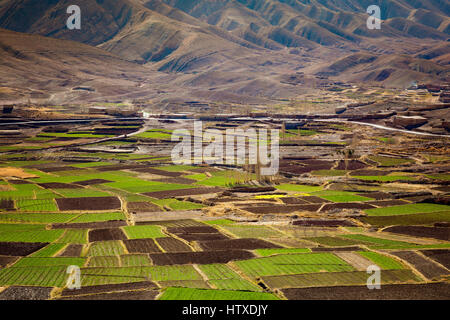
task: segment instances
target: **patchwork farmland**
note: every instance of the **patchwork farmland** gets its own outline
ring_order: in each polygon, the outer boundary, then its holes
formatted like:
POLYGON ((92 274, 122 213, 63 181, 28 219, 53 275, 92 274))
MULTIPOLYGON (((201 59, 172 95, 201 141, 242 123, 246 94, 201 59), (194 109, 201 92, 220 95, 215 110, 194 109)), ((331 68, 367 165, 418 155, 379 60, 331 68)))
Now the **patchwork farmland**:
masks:
MULTIPOLYGON (((288 131, 282 137, 279 174, 262 179, 255 166, 173 165, 170 158, 172 130, 183 127, 185 123, 167 123, 162 119, 148 121, 114 121, 71 128, 70 132, 62 133, 49 126, 24 129, 34 150, 25 150, 19 145, 11 145, 0 154, 0 299, 10 299, 31 292, 34 298, 55 300, 140 299, 218 299, 271 300, 323 298, 325 292, 340 292, 327 298, 341 298, 344 294, 372 297, 366 286, 368 266, 377 265, 381 270, 381 283, 396 297, 408 299, 408 289, 399 294, 401 288, 410 287, 416 299, 427 298, 432 287, 449 292, 450 217, 449 192, 447 178, 450 158, 422 151, 419 145, 434 144, 435 153, 445 153, 448 149, 445 143, 404 135, 401 143, 389 145, 377 138, 385 132, 353 126, 353 135, 360 136, 361 144, 353 145, 348 130, 337 124, 308 122, 302 129, 288 131), (79 266, 81 289, 68 289, 68 266, 79 266), (121 136, 96 133, 115 131, 121 136), (345 153, 351 147, 352 155, 345 153), (422 297, 418 288, 424 288, 422 297), (430 157, 439 159, 432 163, 430 157)), ((210 122, 209 128, 220 129, 223 123, 210 122)), ((226 125, 239 127, 241 122, 229 120, 226 125)))

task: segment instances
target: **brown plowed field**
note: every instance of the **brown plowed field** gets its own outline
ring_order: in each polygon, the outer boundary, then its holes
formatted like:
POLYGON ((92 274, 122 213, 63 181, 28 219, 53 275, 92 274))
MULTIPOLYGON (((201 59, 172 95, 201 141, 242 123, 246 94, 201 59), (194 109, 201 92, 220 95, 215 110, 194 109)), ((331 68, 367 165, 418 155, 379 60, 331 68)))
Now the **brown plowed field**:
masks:
POLYGON ((421 251, 424 255, 439 263, 449 269, 450 269, 450 250, 442 249, 443 250, 440 249, 436 250, 425 250, 421 251))
POLYGON ((146 166, 142 165, 108 165, 106 166, 102 166, 95 168, 96 170, 101 172, 114 171, 126 170, 133 169, 143 168, 146 166))
POLYGON ((7 266, 7 265, 12 263, 19 259, 19 257, 9 256, 0 256, 0 267, 2 268, 7 266))
POLYGON ((79 168, 68 166, 60 166, 58 167, 53 167, 39 168, 39 170, 48 173, 50 173, 64 171, 72 171, 79 170, 79 168))
POLYGON ((132 240, 124 240, 123 242, 125 245, 129 253, 157 253, 161 252, 161 251, 152 239, 134 239, 132 240))
POLYGON ((287 289, 281 290, 288 300, 294 300, 450 300, 450 283, 434 283, 432 284, 410 284, 388 285, 382 285, 381 290, 368 290, 367 286, 351 286, 331 287, 315 288, 287 289))
POLYGON ((58 223, 52 224, 52 229, 95 229, 116 228, 128 225, 125 221, 117 220, 115 221, 96 222, 82 223, 58 223))
POLYGON ((232 239, 226 240, 208 241, 204 241, 199 243, 202 249, 207 250, 225 250, 238 249, 249 250, 271 248, 282 248, 281 246, 259 239, 255 239, 250 238, 246 239, 232 239))
POLYGON ((59 256, 66 257, 80 257, 83 247, 83 245, 73 244, 69 244, 65 249, 59 256))
POLYGON ((155 192, 143 193, 145 195, 153 198, 160 199, 164 199, 184 196, 197 195, 216 193, 223 191, 223 189, 217 187, 213 188, 210 188, 205 187, 201 188, 181 189, 177 190, 159 191, 155 192))
POLYGON ((142 173, 151 174, 168 177, 172 177, 172 178, 176 177, 180 177, 183 173, 179 172, 174 172, 166 171, 158 169, 147 167, 143 168, 137 168, 132 170, 134 171, 142 173))
POLYGON ((333 220, 313 219, 303 219, 301 220, 297 220, 292 222, 293 225, 306 226, 321 226, 330 227, 349 226, 347 227, 355 226, 355 224, 350 221, 346 220, 333 220))
POLYGON ((204 264, 223 263, 227 263, 234 260, 238 260, 249 259, 254 257, 253 253, 243 250, 227 250, 225 251, 217 251, 199 252, 177 253, 172 253, 150 254, 151 259, 155 265, 167 265, 190 264, 204 264))
POLYGON ((380 200, 378 201, 372 201, 366 202, 367 204, 372 205, 378 207, 387 207, 401 205, 407 204, 408 202, 401 200, 380 200))
POLYGON ((7 210, 14 210, 14 201, 12 200, 3 199, 1 200, 0 201, 0 209, 7 210))
POLYGON ((54 182, 56 183, 43 183, 37 184, 43 188, 48 189, 83 189, 83 187, 78 185, 62 183, 58 183, 54 182))
POLYGON ((302 198, 290 197, 283 197, 285 198, 281 198, 282 202, 285 204, 289 205, 306 204, 311 204, 305 200, 301 199, 302 198))
POLYGON ((32 184, 32 182, 25 180, 8 180, 8 183, 18 185, 28 184, 32 184))
POLYGON ((385 176, 390 173, 390 171, 384 170, 375 170, 367 169, 363 169, 361 170, 356 170, 351 172, 350 175, 353 176, 385 176))
POLYGON ((415 237, 420 237, 431 238, 448 241, 450 240, 450 235, 449 228, 437 227, 415 226, 393 226, 383 230, 384 232, 388 232, 401 234, 408 235, 415 237))
POLYGON ((314 196, 305 196, 303 197, 299 197, 299 199, 301 199, 313 204, 319 204, 326 203, 330 203, 331 201, 318 197, 314 196))
POLYGON ((148 202, 131 202, 127 204, 127 208, 129 212, 134 212, 138 213, 143 212, 158 212, 162 210, 160 207, 152 203, 148 202))
POLYGON ((0 242, 0 255, 11 256, 26 256, 46 246, 49 243, 34 243, 12 242, 0 242))
POLYGON ((170 233, 178 234, 183 233, 191 234, 194 233, 219 233, 219 230, 213 227, 207 226, 200 226, 196 227, 170 227, 166 230, 170 233))
POLYGON ((338 162, 338 166, 335 168, 338 170, 356 170, 363 169, 368 167, 368 165, 358 160, 353 160, 347 161, 347 167, 344 160, 342 160, 338 162))
POLYGON ((125 300, 130 300, 134 301, 141 300, 155 300, 159 293, 159 291, 153 290, 140 290, 136 291, 128 291, 107 293, 93 294, 89 295, 79 296, 63 297, 58 300, 75 300, 90 301, 88 300, 97 301, 103 301, 110 300, 114 301, 125 300))
POLYGON ((390 199, 394 198, 388 193, 380 192, 368 192, 366 193, 361 193, 357 195, 370 198, 377 200, 381 200, 390 199))
POLYGON ((308 173, 312 171, 321 170, 328 170, 332 168, 335 163, 331 161, 311 160, 305 160, 300 162, 294 161, 284 160, 280 160, 280 167, 279 171, 283 173, 297 174, 301 174, 308 173))
POLYGON ((117 228, 112 228, 110 229, 98 229, 90 230, 88 235, 89 239, 89 242, 101 241, 118 240, 126 240, 127 238, 123 231, 121 229, 117 228))
POLYGON ((228 237, 220 233, 213 233, 215 234, 209 233, 198 233, 190 234, 187 233, 183 234, 177 234, 177 236, 185 240, 190 242, 193 241, 210 241, 225 240, 229 239, 228 237))
POLYGON ((162 238, 156 239, 157 242, 160 246, 162 248, 167 252, 189 252, 193 250, 186 244, 179 240, 172 238, 166 237, 168 238, 162 238))
POLYGON ((276 205, 257 207, 244 207, 243 209, 249 212, 256 214, 278 214, 291 213, 297 211, 304 211, 315 212, 322 206, 319 204, 308 204, 304 205, 276 205))
POLYGON ((363 250, 361 247, 357 246, 350 246, 346 247, 336 247, 332 248, 324 247, 319 247, 309 248, 313 251, 311 252, 344 252, 349 251, 347 252, 355 251, 359 251, 363 250))
POLYGON ((195 180, 182 177, 173 177, 175 178, 170 178, 151 180, 153 181, 165 183, 172 184, 184 184, 188 185, 196 183, 197 181, 195 180))
POLYGON ((449 275, 450 271, 443 268, 413 251, 400 251, 396 252, 392 252, 392 254, 406 261, 411 264, 421 273, 430 280, 434 279, 438 279, 445 275, 449 275))
POLYGON ((50 299, 50 295, 53 288, 37 287, 13 286, 6 289, 0 293, 0 300, 46 300, 50 299))
POLYGON ((113 181, 106 180, 102 179, 90 179, 92 180, 87 180, 75 182, 73 184, 81 185, 83 186, 96 185, 108 183, 112 183, 113 181))
POLYGON ((150 281, 144 281, 140 282, 129 283, 119 284, 102 285, 90 286, 85 286, 80 289, 76 290, 64 289, 61 294, 62 297, 76 296, 83 295, 91 294, 108 293, 120 291, 124 291, 144 289, 150 289, 157 288, 156 284, 150 281))
POLYGON ((375 208, 374 206, 364 203, 332 203, 328 204, 325 204, 323 208, 322 207, 321 212, 325 211, 329 211, 337 209, 358 209, 363 210, 368 209, 375 208))
POLYGON ((116 197, 87 197, 83 198, 61 198, 55 199, 61 211, 96 211, 117 210, 121 210, 121 204, 120 200, 116 197))

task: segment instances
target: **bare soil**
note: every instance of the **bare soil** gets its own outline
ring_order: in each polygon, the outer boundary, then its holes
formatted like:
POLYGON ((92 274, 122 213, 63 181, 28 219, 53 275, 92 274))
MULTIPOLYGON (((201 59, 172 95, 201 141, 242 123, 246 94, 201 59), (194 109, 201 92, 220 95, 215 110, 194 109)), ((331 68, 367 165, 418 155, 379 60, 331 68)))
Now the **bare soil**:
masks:
POLYGON ((19 259, 19 257, 9 256, 0 256, 0 267, 3 268, 19 259))
POLYGON ((156 239, 157 242, 164 251, 169 252, 189 252, 193 250, 187 245, 181 241, 174 238, 170 238, 168 237, 166 238, 162 238, 156 239))
POLYGON ((53 288, 39 287, 12 286, 6 289, 0 293, 0 300, 45 300, 50 299, 50 295, 53 288))
POLYGON ((223 189, 217 187, 213 188, 209 188, 203 187, 205 188, 200 188, 182 189, 176 190, 160 191, 154 192, 144 193, 144 195, 154 198, 159 199, 164 199, 184 196, 197 195, 216 193, 223 191, 223 189))
POLYGON ((59 254, 59 256, 66 257, 80 257, 83 247, 83 245, 75 244, 69 244, 61 254, 59 254))
POLYGON ((277 205, 258 207, 248 207, 242 208, 245 210, 255 214, 276 214, 291 213, 297 211, 306 211, 315 212, 322 206, 319 204, 308 204, 304 205, 277 205))
POLYGON ((394 227, 389 227, 383 230, 385 232, 395 233, 407 235, 415 237, 419 237, 432 238, 440 240, 444 240, 446 241, 450 240, 450 235, 449 228, 441 227, 437 227, 415 226, 392 226, 394 227))
POLYGON ((55 199, 57 203, 60 210, 63 211, 96 211, 117 210, 121 209, 121 204, 120 200, 116 197, 87 197, 83 198, 61 198, 55 199))
POLYGON ((431 284, 411 284, 389 285, 383 285, 381 290, 368 290, 366 286, 349 286, 333 287, 311 288, 301 288, 283 289, 282 291, 286 298, 290 300, 450 300, 450 283, 433 283, 431 284))
POLYGON ((114 182, 112 181, 101 179, 92 179, 90 180, 86 180, 72 183, 75 184, 83 186, 96 185, 108 183, 114 182))
POLYGON ((101 241, 118 240, 126 240, 127 238, 123 231, 121 229, 117 228, 112 228, 110 229, 100 229, 90 230, 88 235, 89 239, 89 242, 101 241))
POLYGON ((450 269, 450 250, 441 249, 443 250, 437 249, 439 250, 425 250, 421 251, 424 255, 436 261, 447 268, 450 269))
POLYGON ((438 279, 445 275, 449 275, 450 271, 447 270, 432 262, 413 251, 399 251, 397 252, 390 252, 394 255, 406 261, 411 264, 421 273, 430 280, 434 279, 438 279))
POLYGON ((85 286, 80 289, 76 290, 64 289, 61 294, 62 297, 67 297, 83 295, 91 294, 108 293, 122 291, 136 290, 145 289, 152 289, 157 287, 156 284, 150 281, 143 281, 139 282, 119 284, 102 285, 90 286, 85 286))
POLYGON ((82 223, 60 223, 52 224, 52 229, 93 229, 112 228, 116 228, 128 225, 125 221, 121 221, 117 220, 115 221, 96 222, 82 223))
POLYGON ((0 242, 0 255, 11 256, 26 256, 46 246, 49 243, 34 243, 12 242, 0 242))
POLYGON ((78 185, 73 184, 59 183, 42 183, 38 185, 46 189, 83 189, 83 187, 78 185))
POLYGON ((292 222, 293 225, 306 226, 317 226, 321 227, 323 226, 328 227, 351 226, 355 226, 355 224, 348 220, 334 220, 314 219, 303 219, 301 220, 297 220, 292 222))
POLYGON ((234 260, 238 260, 249 259, 254 257, 253 253, 243 250, 227 250, 225 251, 214 251, 200 252, 178 253, 172 253, 150 254, 150 257, 155 265, 168 265, 191 264, 204 264, 223 263, 227 263, 234 260))
POLYGON ((281 246, 259 239, 255 239, 249 238, 247 239, 235 239, 212 241, 203 241, 199 243, 201 248, 205 250, 227 250, 238 249, 249 250, 271 248, 281 248, 281 246))
POLYGON ((125 245, 129 253, 157 253, 161 252, 161 251, 152 239, 133 239, 131 240, 124 240, 123 242, 125 245))

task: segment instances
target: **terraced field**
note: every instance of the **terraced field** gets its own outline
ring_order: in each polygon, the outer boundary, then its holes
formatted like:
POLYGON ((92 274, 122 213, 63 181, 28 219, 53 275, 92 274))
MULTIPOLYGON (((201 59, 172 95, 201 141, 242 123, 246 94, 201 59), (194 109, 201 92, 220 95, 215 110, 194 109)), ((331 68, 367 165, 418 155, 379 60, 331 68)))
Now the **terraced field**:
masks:
MULTIPOLYGON (((177 299, 258 300, 287 299, 282 290, 323 288, 331 291, 336 287, 365 286, 368 277, 366 266, 377 265, 381 270, 382 285, 427 284, 430 280, 441 281, 450 275, 445 265, 450 243, 445 237, 450 219, 445 168, 434 174, 426 160, 430 157, 411 157, 365 154, 344 160, 341 153, 327 154, 322 148, 318 152, 324 159, 292 155, 280 160, 281 174, 261 182, 254 168, 198 165, 172 165, 169 154, 118 153, 117 148, 139 145, 145 148, 164 148, 169 145, 171 129, 149 127, 140 135, 88 145, 96 151, 82 151, 85 146, 56 149, 54 154, 43 151, 57 138, 64 142, 91 141, 111 135, 86 128, 65 133, 30 131, 29 144, 43 145, 39 152, 9 150, 0 154, 0 294, 9 288, 44 287, 52 291, 51 299, 91 299, 113 295, 168 300, 177 299), (78 292, 67 288, 68 266, 80 266, 82 289, 78 292), (424 188, 416 188, 421 179, 430 179, 424 188), (436 271, 431 276, 423 265, 424 261, 436 271), (416 166, 425 166, 426 170, 418 170, 416 166)), ((314 127, 288 131, 285 147, 294 142, 343 149, 348 143, 335 137, 352 132, 333 125, 317 124, 321 129, 314 127), (334 141, 321 141, 324 132, 328 132, 334 141)), ((392 143, 377 139, 382 147, 392 143)), ((443 165, 448 158, 436 162, 443 165)))

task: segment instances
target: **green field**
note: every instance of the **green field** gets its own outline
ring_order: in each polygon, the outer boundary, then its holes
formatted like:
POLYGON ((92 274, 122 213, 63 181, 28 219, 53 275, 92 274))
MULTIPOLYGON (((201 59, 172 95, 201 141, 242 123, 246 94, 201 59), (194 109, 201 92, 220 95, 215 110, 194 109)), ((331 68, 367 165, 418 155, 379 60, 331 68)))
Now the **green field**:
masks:
POLYGON ((207 290, 188 288, 167 288, 159 299, 160 300, 187 300, 191 301, 200 300, 278 300, 277 297, 269 293, 250 292, 240 291, 212 290, 207 290))
POLYGON ((33 267, 29 266, 25 268, 11 267, 0 270, 0 286, 13 285, 31 286, 52 287, 63 287, 68 276, 66 272, 66 266, 61 266, 33 267))
POLYGON ((41 249, 33 253, 30 257, 52 257, 59 252, 61 252, 66 246, 66 244, 62 243, 52 243, 41 249))
POLYGON ((284 191, 290 191, 303 193, 307 193, 316 192, 322 190, 322 187, 318 186, 299 185, 295 184, 282 184, 275 187, 278 189, 284 191))
POLYGON ((122 245, 120 241, 99 241, 101 242, 97 242, 91 243, 91 244, 87 253, 87 256, 112 256, 124 254, 125 252, 124 246, 122 245))
POLYGON ((145 225, 143 226, 129 226, 123 227, 123 229, 129 239, 139 239, 154 238, 158 238, 167 237, 167 235, 163 234, 160 227, 159 226, 145 225))
POLYGON ((309 254, 298 254, 278 255, 274 256, 241 261, 236 261, 235 264, 247 275, 254 278, 262 276, 289 274, 296 274, 320 272, 328 272, 351 271, 354 269, 344 261, 331 253, 311 253, 309 254))
POLYGON ((227 290, 234 290, 257 291, 261 291, 261 288, 250 282, 240 277, 236 272, 231 269, 226 265, 222 264, 212 264, 210 265, 200 265, 199 267, 202 272, 206 275, 210 284, 214 287, 218 289, 227 290))
POLYGON ((67 267, 71 265, 76 265, 82 267, 85 262, 84 258, 60 257, 26 257, 21 259, 13 265, 14 268, 19 267, 35 267, 58 266, 65 266, 67 267))
POLYGON ((433 224, 437 222, 450 222, 450 211, 444 212, 421 213, 415 214, 397 215, 389 216, 373 216, 360 218, 363 222, 368 223, 375 226, 380 226, 403 225, 420 225, 433 224))
POLYGON ((307 248, 281 248, 279 249, 256 249, 255 252, 259 255, 264 257, 273 255, 284 254, 306 253, 311 253, 311 250, 307 248))
POLYGON ((378 208, 365 210, 369 217, 374 216, 383 216, 404 215, 420 213, 432 213, 439 212, 450 211, 450 206, 444 205, 435 204, 427 203, 416 203, 414 204, 409 204, 389 207, 383 208, 378 208))
POLYGON ((330 201, 340 203, 355 202, 368 201, 373 200, 373 199, 366 197, 361 196, 351 192, 342 191, 324 190, 325 191, 321 191, 313 193, 312 195, 317 196, 330 201))
POLYGON ((381 166, 388 167, 392 166, 396 166, 413 162, 413 160, 409 159, 395 158, 383 156, 369 156, 369 159, 373 161, 378 163, 381 166))
MULTIPOLYGON (((356 272, 341 272, 292 275, 268 276, 262 278, 266 285, 271 288, 299 288, 316 287, 349 286, 366 285, 368 277, 367 271, 356 272)), ((421 280, 410 270, 382 270, 381 282, 382 284, 405 283, 417 282, 421 280)))
POLYGON ((366 251, 360 251, 362 252, 358 252, 358 254, 368 259, 378 266, 383 270, 387 270, 402 269, 404 268, 402 264, 394 259, 387 256, 382 255, 376 252, 366 251))

